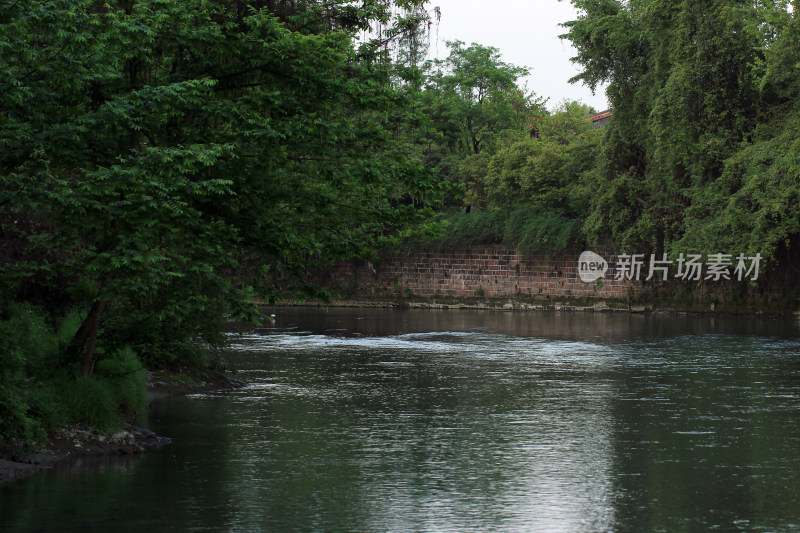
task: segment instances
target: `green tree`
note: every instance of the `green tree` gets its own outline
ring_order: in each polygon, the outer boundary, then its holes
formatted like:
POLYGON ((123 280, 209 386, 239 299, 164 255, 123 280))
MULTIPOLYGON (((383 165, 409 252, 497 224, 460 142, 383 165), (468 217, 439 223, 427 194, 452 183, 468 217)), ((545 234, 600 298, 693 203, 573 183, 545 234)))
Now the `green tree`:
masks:
POLYGON ((495 149, 503 135, 509 131, 529 132, 532 116, 542 113, 541 101, 518 85, 518 80, 529 73, 528 69, 503 62, 497 49, 473 43, 470 47, 459 41, 447 42, 450 51, 448 59, 434 61, 425 94, 427 104, 438 128, 445 136, 444 143, 448 151, 461 157, 495 149))
MULTIPOLYGON (((349 2, 170 2, 158 0, 110 3, 87 0, 64 0, 48 4, 22 0, 3 7, 0 19, 0 221, 18 253, 1 267, 0 278, 4 298, 25 298, 37 291, 46 303, 59 293, 87 306, 87 318, 70 345, 71 361, 87 375, 94 367, 98 334, 157 353, 161 344, 213 339, 224 314, 254 317, 256 298, 278 298, 274 276, 294 275, 303 284, 307 271, 323 261, 367 255, 399 238, 414 223, 424 218, 435 199, 436 182, 392 137, 388 126, 406 111, 405 103, 379 64, 355 49, 353 35, 371 20, 390 16, 390 2, 371 3, 360 9, 349 2), (126 326, 113 331, 102 328, 107 319, 126 326)), ((409 7, 421 2, 398 2, 409 7)))
POLYGON ((758 93, 756 124, 737 147, 736 151, 725 159, 722 170, 711 180, 695 184, 691 189, 692 202, 686 213, 685 234, 674 246, 679 250, 696 249, 704 245, 717 249, 739 250, 753 255, 759 253, 773 262, 789 266, 787 272, 795 272, 800 262, 800 218, 795 207, 800 193, 800 161, 797 157, 800 109, 797 103, 800 95, 800 85, 796 66, 800 64, 798 2, 758 2, 753 7, 761 23, 754 31, 760 44, 761 59, 751 74, 758 77, 755 83, 758 93))
POLYGON ((661 251, 683 235, 685 211, 693 201, 693 189, 718 179, 726 161, 755 127, 762 108, 757 87, 763 72, 765 53, 774 39, 774 33, 765 22, 765 12, 778 21, 785 4, 771 2, 635 0, 627 3, 615 0, 573 0, 582 13, 578 20, 567 23, 567 36, 579 50, 575 59, 584 69, 575 79, 595 87, 602 81, 609 82, 608 95, 614 111, 606 137, 596 183, 598 190, 586 228, 592 240, 661 251))
POLYGON ((548 114, 538 117, 539 124, 535 131, 544 142, 552 142, 563 145, 569 145, 581 136, 586 136, 593 127, 588 117, 596 112, 593 108, 578 101, 563 100, 548 114))
POLYGON ((595 153, 599 140, 600 132, 592 129, 588 116, 592 110, 579 102, 563 102, 552 113, 537 117, 536 124, 537 137, 510 141, 500 147, 491 155, 483 153, 470 156, 465 160, 460 169, 467 183, 467 200, 481 207, 490 206, 508 209, 524 205, 540 210, 552 210, 580 218, 584 215, 585 203, 577 200, 582 188, 582 176, 595 164, 595 153), (572 206, 577 201, 582 207, 572 206))

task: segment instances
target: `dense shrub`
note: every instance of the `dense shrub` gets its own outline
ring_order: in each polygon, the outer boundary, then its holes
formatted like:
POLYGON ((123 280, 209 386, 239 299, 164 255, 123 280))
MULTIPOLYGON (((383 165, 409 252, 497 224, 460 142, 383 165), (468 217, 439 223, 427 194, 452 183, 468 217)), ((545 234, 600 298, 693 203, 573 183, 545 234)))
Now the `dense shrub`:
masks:
POLYGON ((128 346, 107 352, 102 345, 98 347, 98 360, 92 376, 78 376, 79 364, 63 360, 64 349, 81 324, 82 314, 77 311, 70 313, 60 321, 55 329, 48 325, 44 313, 30 305, 8 304, 0 314, 0 455, 9 455, 45 438, 47 432, 69 423, 83 423, 108 432, 116 428, 126 419, 142 416, 147 406, 145 373, 137 354, 128 346))
POLYGON ((57 355, 58 342, 56 338, 49 330, 42 315, 34 307, 27 305, 9 305, 3 310, 0 321, 0 452, 6 452, 18 444, 37 440, 43 436, 43 428, 40 422, 35 416, 31 416, 31 404, 28 392, 35 377, 31 370, 39 370, 47 367, 47 362, 57 355))
POLYGON ((539 252, 553 254, 578 251, 583 244, 582 224, 580 220, 569 218, 552 211, 542 211, 529 207, 521 207, 509 213, 497 210, 490 210, 471 213, 462 213, 451 215, 442 221, 440 235, 407 243, 408 248, 421 248, 450 249, 472 245, 500 244, 523 253, 539 252))
POLYGON ((529 208, 520 208, 513 212, 509 217, 505 225, 504 236, 504 245, 524 253, 536 252, 553 253, 572 252, 579 251, 583 244, 582 225, 579 220, 567 218, 551 212, 539 212, 529 208))
POLYGON ((135 352, 129 347, 123 347, 110 355, 99 360, 96 367, 95 375, 105 383, 114 401, 122 413, 127 416, 138 417, 144 415, 147 405, 147 385, 144 369, 135 352))

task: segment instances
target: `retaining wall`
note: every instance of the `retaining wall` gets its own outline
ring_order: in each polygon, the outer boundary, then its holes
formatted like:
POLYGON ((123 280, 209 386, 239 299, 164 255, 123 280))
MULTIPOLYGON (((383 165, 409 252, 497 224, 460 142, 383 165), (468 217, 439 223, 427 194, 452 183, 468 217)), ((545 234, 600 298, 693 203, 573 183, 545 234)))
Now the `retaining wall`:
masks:
MULTIPOLYGON (((578 275, 578 254, 551 258, 543 254, 524 255, 499 247, 482 247, 450 251, 386 254, 374 262, 351 262, 342 264, 328 272, 325 281, 346 295, 379 297, 391 295, 406 297, 413 296, 429 298, 444 297, 528 298, 532 300, 624 300, 636 295, 643 285, 638 281, 605 279, 599 282, 582 282, 578 275)), ((610 264, 609 271, 613 272, 616 265, 610 264)))

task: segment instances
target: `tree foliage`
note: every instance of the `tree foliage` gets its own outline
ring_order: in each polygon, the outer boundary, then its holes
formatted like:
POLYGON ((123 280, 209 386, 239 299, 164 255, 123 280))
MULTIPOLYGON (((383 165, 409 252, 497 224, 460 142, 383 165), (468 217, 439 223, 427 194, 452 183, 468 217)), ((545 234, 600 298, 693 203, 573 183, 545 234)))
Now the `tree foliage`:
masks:
MULTIPOLYGON (((224 314, 252 317, 257 299, 279 298, 272 275, 294 276, 302 281, 314 265, 339 258, 364 257, 395 241, 434 206, 440 187, 391 135, 390 124, 407 120, 407 103, 370 47, 357 47, 353 35, 374 20, 388 21, 394 2, 375 2, 359 7, 349 2, 207 2, 63 0, 49 3, 22 0, 5 5, 0 15, 0 225, 7 242, 0 279, 4 299, 24 298, 36 291, 45 302, 57 298, 83 304, 90 312, 68 349, 76 357, 83 352, 83 374, 92 373, 98 332, 107 340, 156 351, 136 329, 144 326, 157 342, 212 341, 224 314), (103 327, 109 321, 120 327, 113 332, 103 327), (125 316, 143 320, 134 325, 125 316)), ((409 8, 421 3, 408 1, 395 3, 409 8)))
POLYGON ((509 138, 520 138, 530 131, 533 117, 543 113, 542 101, 519 84, 520 78, 528 74, 528 69, 503 62, 498 49, 474 43, 468 46, 460 41, 447 42, 449 53, 448 58, 427 63, 426 82, 418 97, 419 109, 429 117, 431 126, 438 134, 427 143, 427 163, 435 169, 441 178, 453 182, 462 182, 458 167, 465 158, 485 152, 492 153, 504 145, 509 138))
POLYGON ((537 100, 518 87, 517 80, 530 72, 525 68, 503 62, 497 49, 476 44, 467 46, 461 41, 447 42, 450 52, 448 59, 436 61, 429 82, 429 97, 438 104, 437 114, 448 126, 444 131, 452 131, 449 143, 453 151, 476 154, 493 145, 501 132, 522 128, 536 111, 537 100))
POLYGON ((509 209, 522 206, 528 206, 541 211, 557 212, 568 218, 583 219, 586 205, 585 174, 593 168, 600 139, 600 132, 592 129, 588 118, 590 109, 575 102, 564 102, 551 113, 536 117, 535 138, 529 134, 518 140, 510 139, 491 155, 483 153, 469 156, 463 161, 460 170, 467 183, 467 199, 471 205, 481 208, 502 208, 509 209))
MULTIPOLYGON (((714 211, 727 203, 729 196, 745 195, 746 179, 731 177, 743 168, 742 159, 755 155, 754 138, 770 131, 758 151, 778 149, 770 158, 783 158, 785 144, 779 141, 781 125, 793 123, 782 118, 796 103, 797 17, 786 2, 632 0, 628 2, 613 0, 572 0, 581 13, 578 19, 567 23, 567 37, 579 51, 575 59, 584 69, 575 79, 595 87, 601 82, 608 82, 608 95, 614 111, 603 145, 594 183, 597 190, 585 228, 591 240, 658 252, 683 246, 717 247, 731 245, 731 224, 721 223, 734 215, 714 211)), ((742 240, 757 242, 763 237, 757 226, 738 225, 742 240)), ((756 221, 759 202, 752 202, 745 210, 755 209, 744 218, 756 221)), ((794 222, 782 219, 782 234, 791 235, 794 222)), ((762 250, 774 258, 777 249, 769 243, 762 250)))

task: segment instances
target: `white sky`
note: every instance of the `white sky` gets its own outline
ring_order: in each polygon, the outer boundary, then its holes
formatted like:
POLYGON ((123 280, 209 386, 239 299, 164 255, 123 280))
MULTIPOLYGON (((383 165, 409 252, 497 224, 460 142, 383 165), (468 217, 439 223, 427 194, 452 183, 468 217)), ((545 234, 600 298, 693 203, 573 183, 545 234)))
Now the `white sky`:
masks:
POLYGON ((431 32, 430 55, 442 59, 447 58, 448 52, 445 40, 462 40, 468 45, 474 42, 499 49, 503 61, 531 69, 531 75, 524 80, 529 91, 533 91, 536 95, 549 98, 546 105, 550 110, 564 99, 579 100, 601 111, 608 109, 605 87, 598 87, 595 96, 583 83, 571 84, 567 81, 580 71, 569 59, 577 54, 568 40, 560 40, 557 36, 567 31, 559 23, 577 19, 577 12, 568 0, 428 0, 427 8, 430 14, 437 5, 441 10, 441 20, 438 27, 438 40, 435 25, 431 32))

